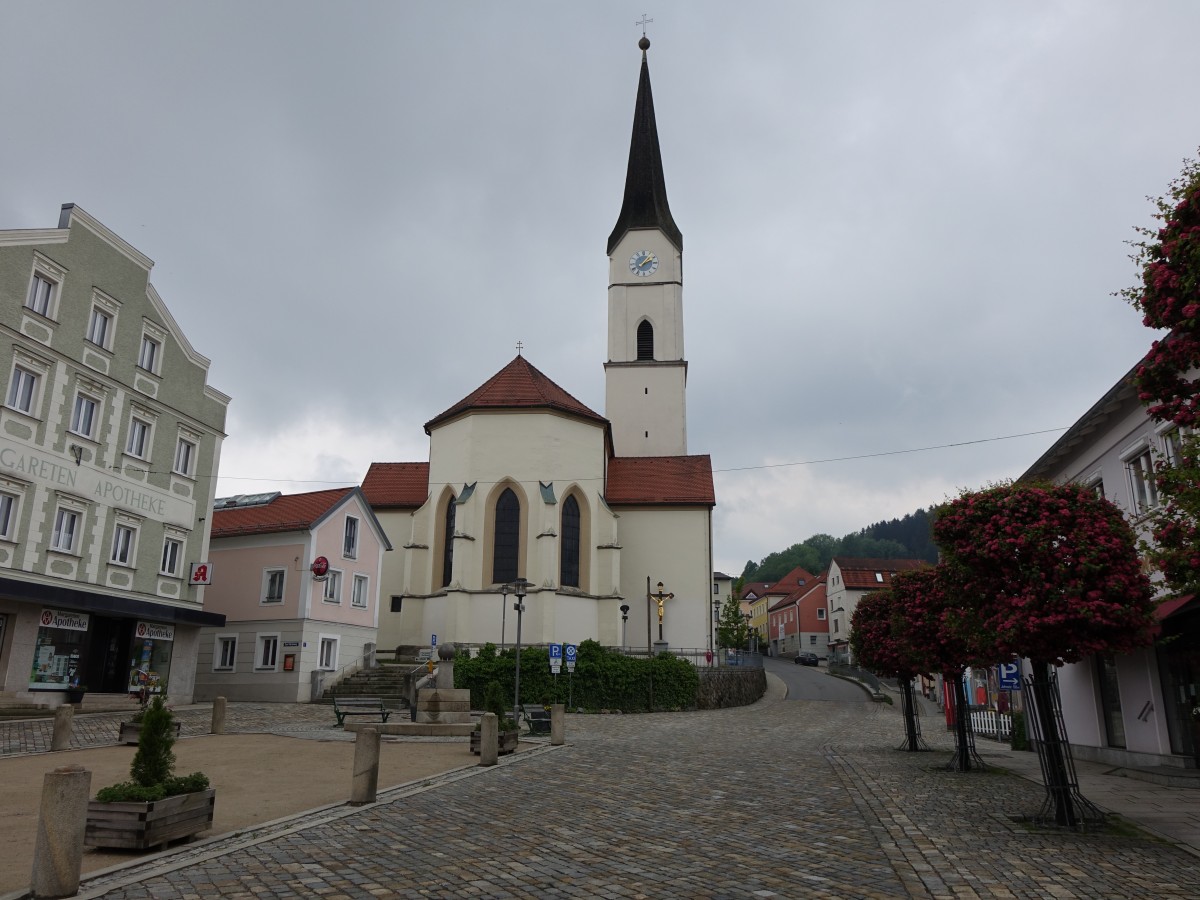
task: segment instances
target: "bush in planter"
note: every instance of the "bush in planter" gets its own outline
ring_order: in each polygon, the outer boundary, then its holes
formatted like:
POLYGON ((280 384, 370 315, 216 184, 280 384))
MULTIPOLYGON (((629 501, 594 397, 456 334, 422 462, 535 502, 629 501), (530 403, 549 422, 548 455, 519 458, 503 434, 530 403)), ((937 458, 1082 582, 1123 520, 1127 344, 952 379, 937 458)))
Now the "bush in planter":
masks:
POLYGON ((101 802, 144 802, 162 799, 166 797, 206 790, 209 786, 208 778, 200 772, 178 777, 172 775, 175 761, 173 750, 176 732, 173 715, 160 696, 155 696, 140 712, 140 731, 137 750, 130 767, 130 781, 99 789, 96 799, 101 802))
POLYGON ((510 715, 511 710, 506 708, 506 699, 503 687, 499 681, 493 680, 488 683, 485 691, 483 709, 496 715, 499 732, 516 731, 518 727, 517 723, 513 721, 510 715))

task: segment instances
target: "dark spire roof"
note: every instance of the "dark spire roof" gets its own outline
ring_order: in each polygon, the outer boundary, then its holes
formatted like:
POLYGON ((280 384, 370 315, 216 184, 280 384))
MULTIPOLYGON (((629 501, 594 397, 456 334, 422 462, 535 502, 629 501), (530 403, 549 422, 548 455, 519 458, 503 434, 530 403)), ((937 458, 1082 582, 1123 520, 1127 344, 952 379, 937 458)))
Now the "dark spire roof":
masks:
POLYGON ((682 234, 674 221, 669 208, 656 125, 646 51, 650 42, 644 36, 639 43, 643 53, 633 126, 624 197, 620 214, 608 242, 609 255, 630 228, 659 228, 677 248, 682 251, 682 234))

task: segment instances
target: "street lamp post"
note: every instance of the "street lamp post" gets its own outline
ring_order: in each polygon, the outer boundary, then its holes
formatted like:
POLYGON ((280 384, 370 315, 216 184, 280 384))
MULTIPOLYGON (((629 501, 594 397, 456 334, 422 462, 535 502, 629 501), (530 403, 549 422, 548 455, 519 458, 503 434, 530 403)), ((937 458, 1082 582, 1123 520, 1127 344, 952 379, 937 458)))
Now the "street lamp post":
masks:
POLYGON ((502 595, 502 631, 501 650, 506 642, 506 618, 507 596, 512 584, 506 583, 501 587, 502 595))
POLYGON ((628 615, 630 607, 624 604, 620 606, 622 622, 622 650, 626 650, 626 630, 628 615))
POLYGON ((658 637, 659 643, 663 643, 663 627, 664 603, 668 600, 674 597, 674 593, 664 593, 664 586, 662 582, 657 582, 657 593, 651 594, 651 598, 655 600, 657 604, 658 622, 658 637))
POLYGON ((513 715, 513 721, 519 724, 520 700, 520 679, 522 615, 525 609, 523 603, 527 588, 531 583, 522 578, 511 584, 518 602, 514 603, 514 609, 517 613, 516 655, 515 678, 515 689, 513 715))

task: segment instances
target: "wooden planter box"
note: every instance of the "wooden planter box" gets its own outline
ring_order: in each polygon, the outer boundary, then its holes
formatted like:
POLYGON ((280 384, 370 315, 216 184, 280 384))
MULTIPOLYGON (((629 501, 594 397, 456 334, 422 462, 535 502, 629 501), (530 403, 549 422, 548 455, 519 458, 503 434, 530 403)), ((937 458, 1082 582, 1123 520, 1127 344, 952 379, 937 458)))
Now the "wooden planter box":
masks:
MULTIPOLYGON (((125 722, 121 722, 120 726, 118 742, 128 745, 137 745, 139 739, 141 727, 141 723, 125 722)), ((181 728, 181 722, 174 722, 176 737, 180 736, 181 728)))
MULTIPOLYGON (((506 755, 515 752, 519 739, 519 731, 512 731, 498 732, 498 755, 506 755)), ((470 746, 471 754, 481 755, 481 731, 473 731, 470 735, 470 746)))
POLYGON ((152 802, 123 802, 105 803, 90 801, 88 805, 84 842, 86 846, 143 850, 164 846, 171 841, 191 836, 211 828, 215 804, 215 788, 204 791, 179 795, 152 802))

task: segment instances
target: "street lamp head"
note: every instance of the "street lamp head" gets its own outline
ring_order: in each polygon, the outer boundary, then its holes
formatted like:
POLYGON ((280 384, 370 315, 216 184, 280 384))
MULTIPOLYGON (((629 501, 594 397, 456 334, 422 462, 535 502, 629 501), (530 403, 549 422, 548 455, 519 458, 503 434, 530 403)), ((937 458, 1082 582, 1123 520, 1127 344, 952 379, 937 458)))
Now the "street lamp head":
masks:
POLYGON ((620 610, 623 618, 627 618, 628 613, 631 608, 627 605, 624 604, 620 606, 620 610))
POLYGON ((519 600, 524 598, 527 592, 527 588, 533 584, 523 578, 519 578, 512 586, 515 593, 519 600))

